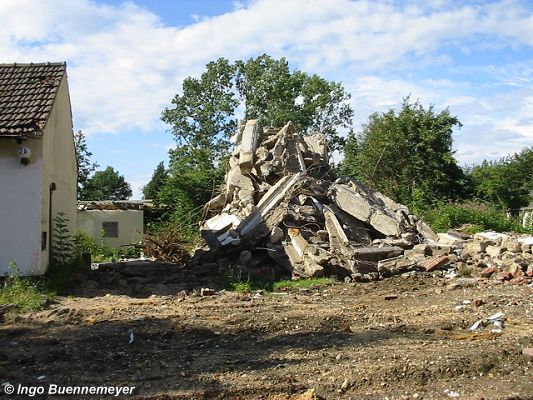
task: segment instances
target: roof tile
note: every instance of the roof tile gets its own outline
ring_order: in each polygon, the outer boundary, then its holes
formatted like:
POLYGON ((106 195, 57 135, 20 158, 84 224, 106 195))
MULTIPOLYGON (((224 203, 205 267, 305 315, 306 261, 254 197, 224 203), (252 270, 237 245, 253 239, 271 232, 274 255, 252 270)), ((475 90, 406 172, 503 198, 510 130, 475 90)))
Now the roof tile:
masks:
POLYGON ((66 73, 66 63, 49 63, 33 64, 0 64, 0 136, 25 136, 40 135, 45 126, 52 108, 59 86, 66 73))

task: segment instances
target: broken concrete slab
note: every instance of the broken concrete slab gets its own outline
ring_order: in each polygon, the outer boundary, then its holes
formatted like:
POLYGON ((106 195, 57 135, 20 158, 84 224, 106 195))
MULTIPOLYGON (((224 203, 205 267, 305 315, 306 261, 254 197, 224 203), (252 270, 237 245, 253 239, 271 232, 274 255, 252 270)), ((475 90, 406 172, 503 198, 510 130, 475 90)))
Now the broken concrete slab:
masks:
POLYGON ((250 120, 247 121, 242 133, 242 135, 239 147, 240 147, 239 165, 242 172, 251 172, 253 165, 255 153, 259 131, 258 120, 250 120))

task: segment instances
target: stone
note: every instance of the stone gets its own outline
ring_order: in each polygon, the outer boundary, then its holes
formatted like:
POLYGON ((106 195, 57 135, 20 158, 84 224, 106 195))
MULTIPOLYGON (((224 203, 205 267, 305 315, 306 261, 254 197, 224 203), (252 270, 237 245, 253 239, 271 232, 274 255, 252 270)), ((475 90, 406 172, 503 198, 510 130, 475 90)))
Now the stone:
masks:
POLYGON ((212 296, 216 294, 216 291, 214 289, 208 288, 201 288, 200 295, 203 296, 212 296))
POLYGON ((522 245, 520 242, 513 240, 512 240, 508 239, 510 240, 506 240, 502 243, 502 247, 504 247, 508 250, 507 251, 514 253, 518 253, 522 252, 522 245))
POLYGON ((502 247, 495 245, 488 245, 485 250, 485 251, 489 256, 494 258, 499 256, 504 251, 502 247))
POLYGON ((346 212, 362 222, 369 222, 372 212, 372 208, 366 199, 364 199, 361 195, 346 187, 341 185, 333 184, 330 190, 331 195, 336 205, 342 210, 346 212))
POLYGON ((384 300, 393 300, 398 298, 398 295, 394 294, 387 294, 385 295, 384 296, 384 300))
POLYGON ((239 263, 245 266, 247 266, 251 263, 253 255, 252 254, 249 250, 244 250, 240 252, 239 259, 239 263))
POLYGON ((532 245, 527 243, 523 243, 521 246, 522 253, 527 254, 531 254, 532 252, 532 245))
POLYGON ((468 242, 464 245, 463 250, 463 251, 472 255, 485 252, 485 251, 487 247, 487 242, 485 241, 471 241, 473 242, 468 242))
POLYGON ((275 244, 281 242, 284 238, 285 237, 284 233, 282 229, 276 226, 272 229, 270 234, 269 241, 270 243, 275 244))
POLYGON ((507 281, 511 279, 512 279, 512 274, 508 273, 510 272, 503 271, 497 274, 497 279, 501 281, 507 281))
POLYGON ((240 150, 239 165, 242 172, 250 172, 253 166, 254 158, 259 132, 259 128, 257 120, 248 120, 244 128, 239 146, 240 150))
POLYGON ((533 361, 533 348, 523 348, 522 351, 522 355, 527 359, 531 361, 533 361))
POLYGON ((375 211, 372 215, 369 222, 372 227, 381 233, 387 236, 399 236, 401 233, 400 224, 395 218, 380 211, 375 211))
POLYGON ((497 268, 493 266, 491 267, 486 268, 481 271, 480 275, 485 278, 490 278, 497 270, 497 268))
POLYGON ((432 230, 430 226, 423 221, 419 219, 416 223, 416 227, 418 231, 426 240, 433 241, 435 242, 439 240, 439 236, 432 230))
POLYGON ((441 268, 443 266, 447 264, 450 260, 449 256, 443 255, 445 256, 439 256, 428 259, 422 261, 419 265, 427 271, 427 272, 431 272, 441 268))

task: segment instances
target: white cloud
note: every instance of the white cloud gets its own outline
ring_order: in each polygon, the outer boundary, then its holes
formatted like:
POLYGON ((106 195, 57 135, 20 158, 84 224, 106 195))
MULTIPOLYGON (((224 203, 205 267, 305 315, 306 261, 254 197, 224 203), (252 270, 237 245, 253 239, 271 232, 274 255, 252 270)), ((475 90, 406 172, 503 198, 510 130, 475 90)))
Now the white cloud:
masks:
MULTIPOLYGON (((236 59, 256 56, 264 52, 276 57, 284 56, 301 69, 341 81, 352 94, 357 117, 361 123, 372 111, 383 111, 398 104, 408 94, 426 104, 435 103, 439 108, 449 105, 465 124, 464 131, 469 132, 470 126, 489 129, 498 152, 531 139, 531 95, 522 89, 531 83, 531 62, 502 67, 496 61, 485 69, 495 82, 513 90, 516 100, 506 96, 504 106, 497 102, 501 97, 476 93, 467 81, 456 82, 438 75, 433 79, 417 78, 418 70, 431 71, 433 67, 461 68, 454 64, 453 50, 467 56, 483 46, 512 46, 530 50, 533 43, 533 17, 527 2, 505 0, 490 2, 413 1, 409 2, 329 0, 257 0, 246 3, 237 1, 222 15, 200 19, 186 27, 166 26, 158 16, 130 2, 119 5, 108 5, 89 0, 1 0, 0 5, 0 52, 4 62, 67 61, 75 125, 89 133, 164 130, 159 119, 160 113, 178 90, 183 77, 200 73, 208 61, 221 57, 236 59), (510 135, 519 141, 501 145, 510 135)), ((479 157, 482 146, 468 148, 479 157)), ((458 140, 461 147, 471 142, 458 140)))

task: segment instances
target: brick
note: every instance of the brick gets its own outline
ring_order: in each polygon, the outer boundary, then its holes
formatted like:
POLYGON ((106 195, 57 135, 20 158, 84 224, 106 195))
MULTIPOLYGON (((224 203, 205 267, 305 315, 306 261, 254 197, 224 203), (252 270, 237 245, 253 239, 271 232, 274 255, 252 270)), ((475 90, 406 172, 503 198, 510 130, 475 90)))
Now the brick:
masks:
POLYGON ((423 261, 421 262, 420 266, 426 269, 427 272, 431 272, 436 270, 447 264, 450 260, 450 259, 447 255, 443 255, 443 256, 434 257, 423 261))

